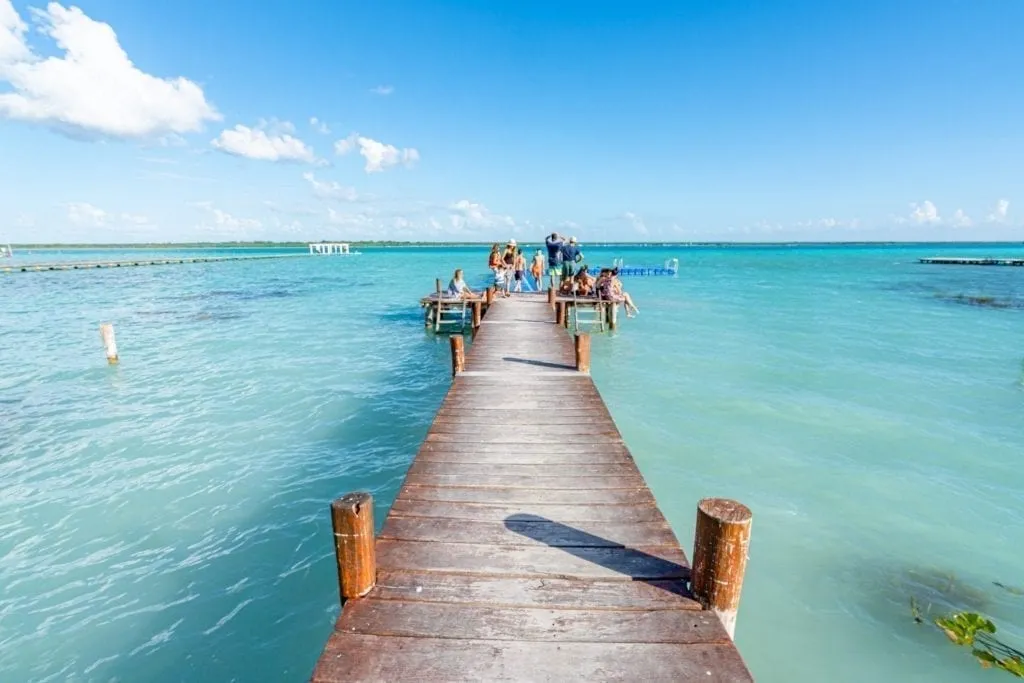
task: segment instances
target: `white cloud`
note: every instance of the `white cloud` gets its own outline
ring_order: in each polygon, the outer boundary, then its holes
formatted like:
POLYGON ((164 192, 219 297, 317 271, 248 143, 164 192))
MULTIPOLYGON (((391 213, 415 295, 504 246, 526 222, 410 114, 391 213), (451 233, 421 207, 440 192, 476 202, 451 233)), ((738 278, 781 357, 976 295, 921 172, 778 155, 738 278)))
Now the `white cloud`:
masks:
POLYGON ((390 85, 378 85, 370 90, 371 93, 382 96, 386 96, 391 95, 394 91, 394 87, 390 85))
POLYGON ((622 218, 629 222, 634 231, 641 235, 647 235, 649 231, 642 218, 631 212, 625 212, 622 216, 622 218))
POLYGON ((329 134, 330 130, 326 122, 320 120, 316 117, 311 117, 309 121, 311 127, 317 132, 321 134, 329 134))
POLYGON ((458 231, 474 228, 494 228, 501 227, 516 228, 516 222, 511 216, 493 213, 482 204, 463 199, 452 204, 449 208, 450 213, 449 220, 451 227, 458 231))
POLYGON ((111 213, 86 202, 72 202, 67 205, 67 215, 69 222, 75 225, 87 227, 100 227, 124 225, 129 224, 135 226, 146 226, 151 224, 150 218, 144 215, 127 213, 111 213))
POLYGON ((954 214, 951 220, 951 224, 955 227, 971 227, 973 223, 972 219, 961 209, 957 209, 954 214))
POLYGON ((63 56, 40 57, 25 43, 26 25, 14 9, 11 0, 0 0, 0 82, 9 85, 9 91, 0 93, 0 117, 43 123, 106 136, 133 138, 200 131, 204 122, 220 120, 221 116, 207 100, 200 86, 184 77, 164 79, 143 72, 133 64, 121 46, 113 29, 107 24, 92 20, 76 7, 66 8, 52 1, 44 10, 33 10, 33 18, 39 25, 39 32, 53 39, 63 56))
POLYGON ((351 202, 359 200, 359 196, 355 188, 344 186, 334 181, 321 181, 316 179, 315 175, 311 172, 305 172, 302 177, 309 182, 315 195, 324 199, 337 199, 351 202))
POLYGON ((335 152, 339 155, 346 155, 358 147, 360 155, 366 160, 364 169, 368 173, 380 172, 388 168, 401 164, 411 169, 420 158, 419 152, 414 148, 400 148, 353 133, 343 139, 336 141, 335 146, 335 152))
POLYGON ((988 221, 993 222, 1002 223, 1006 220, 1010 203, 1007 199, 999 199, 992 213, 988 217, 988 221))
POLYGON ((215 148, 226 153, 256 160, 304 162, 313 164, 319 161, 311 147, 299 139, 287 133, 269 134, 261 125, 253 129, 240 124, 231 129, 224 130, 210 144, 215 148))
POLYGON ((212 225, 205 221, 196 227, 207 230, 212 230, 223 233, 244 234, 252 230, 262 229, 262 222, 256 219, 240 218, 233 215, 214 206, 212 202, 206 201, 193 204, 198 208, 205 210, 208 218, 212 220, 212 225))
POLYGON ((914 222, 920 224, 936 224, 941 222, 941 218, 938 213, 936 206, 930 200, 925 200, 922 204, 912 203, 910 205, 912 210, 910 214, 910 219, 914 222))

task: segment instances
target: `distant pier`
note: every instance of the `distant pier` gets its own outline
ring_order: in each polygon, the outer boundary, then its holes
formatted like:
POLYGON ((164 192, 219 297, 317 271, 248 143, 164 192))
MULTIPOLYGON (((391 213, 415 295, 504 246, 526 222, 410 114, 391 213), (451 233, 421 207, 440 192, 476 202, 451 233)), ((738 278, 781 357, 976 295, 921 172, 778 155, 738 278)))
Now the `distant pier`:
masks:
POLYGON ((698 505, 693 568, 642 477, 590 375, 590 334, 565 332, 565 303, 538 293, 494 298, 492 289, 476 310, 486 305, 467 353, 462 332, 451 335, 453 382, 409 471, 379 535, 374 535, 372 496, 353 492, 333 502, 331 511, 343 609, 312 676, 315 683, 362 681, 544 681, 667 680, 718 683, 751 683, 753 679, 731 639, 748 552, 751 512, 733 500, 705 499, 698 505))
POLYGON ((278 254, 254 256, 146 258, 114 260, 81 261, 73 260, 54 262, 26 263, 0 263, 0 271, 5 273, 51 271, 86 270, 104 268, 121 268, 164 265, 194 263, 207 263, 227 261, 260 260, 290 258, 308 255, 304 253, 297 254, 278 254))
POLYGON ((921 264, 948 265, 994 266, 1024 266, 1024 258, 995 258, 973 257, 930 257, 918 259, 921 264))

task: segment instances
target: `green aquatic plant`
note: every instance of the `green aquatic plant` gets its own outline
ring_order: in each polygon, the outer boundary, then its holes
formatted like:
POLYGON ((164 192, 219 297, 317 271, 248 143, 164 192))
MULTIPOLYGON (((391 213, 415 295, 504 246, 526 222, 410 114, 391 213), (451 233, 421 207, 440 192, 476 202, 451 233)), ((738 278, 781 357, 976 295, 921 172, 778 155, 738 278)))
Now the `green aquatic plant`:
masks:
MULTIPOLYGON (((957 612, 944 617, 936 618, 934 622, 954 644, 971 648, 972 654, 983 668, 998 668, 1016 677, 1024 678, 1024 653, 999 640, 995 635, 998 629, 991 620, 977 613, 967 612, 957 612)), ((912 601, 912 610, 916 622, 921 623, 919 610, 912 601)))

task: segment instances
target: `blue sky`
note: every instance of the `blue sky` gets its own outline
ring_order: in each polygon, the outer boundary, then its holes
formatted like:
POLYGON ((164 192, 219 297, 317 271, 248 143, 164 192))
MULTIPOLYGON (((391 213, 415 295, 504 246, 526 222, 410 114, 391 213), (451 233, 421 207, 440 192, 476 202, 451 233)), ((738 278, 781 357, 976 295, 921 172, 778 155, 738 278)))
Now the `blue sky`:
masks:
POLYGON ((531 239, 555 229, 585 240, 1024 240, 1024 40, 1024 3, 1014 0, 710 2, 284 2, 192 1, 149 3, 84 0, 75 6, 0 0, 0 241, 165 241, 245 239, 531 239))

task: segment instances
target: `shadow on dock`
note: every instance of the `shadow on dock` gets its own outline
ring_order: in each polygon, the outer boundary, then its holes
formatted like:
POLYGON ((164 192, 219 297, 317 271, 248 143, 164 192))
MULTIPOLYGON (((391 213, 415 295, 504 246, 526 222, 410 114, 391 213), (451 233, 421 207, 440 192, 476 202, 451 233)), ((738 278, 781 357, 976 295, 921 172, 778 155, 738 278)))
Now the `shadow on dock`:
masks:
POLYGON ((690 577, 690 568, 608 539, 604 538, 541 516, 525 513, 519 513, 507 517, 504 522, 507 529, 535 541, 563 551, 576 557, 619 573, 634 581, 645 583, 676 595, 693 598, 687 587, 690 577), (615 549, 620 552, 604 554, 600 551, 615 549))
POLYGON ((576 366, 560 363, 556 363, 545 361, 512 357, 503 357, 502 360, 506 362, 522 363, 528 365, 556 369, 575 370, 576 366))

